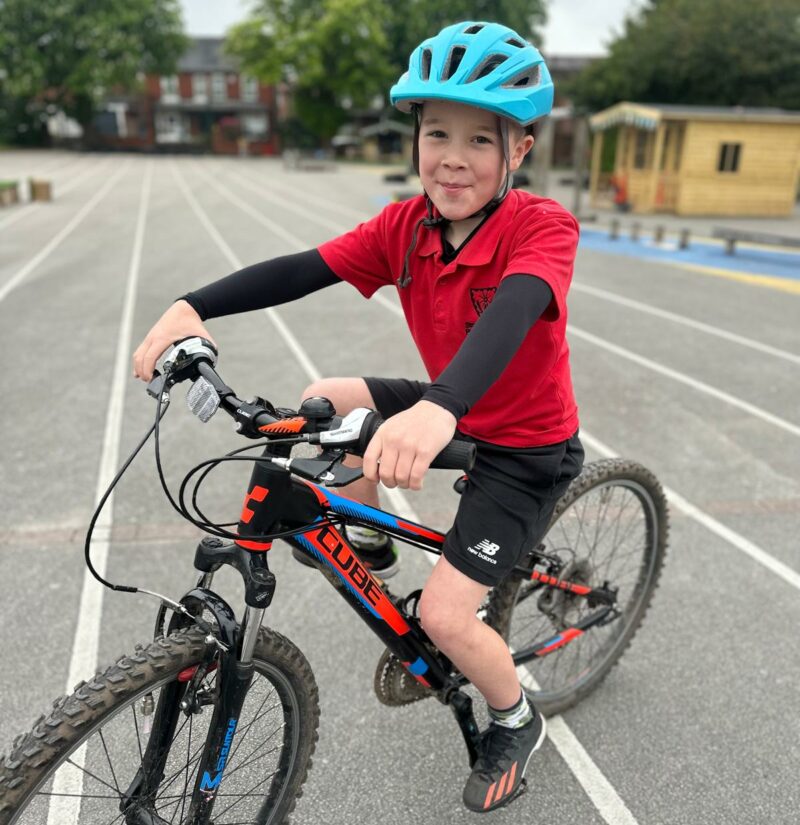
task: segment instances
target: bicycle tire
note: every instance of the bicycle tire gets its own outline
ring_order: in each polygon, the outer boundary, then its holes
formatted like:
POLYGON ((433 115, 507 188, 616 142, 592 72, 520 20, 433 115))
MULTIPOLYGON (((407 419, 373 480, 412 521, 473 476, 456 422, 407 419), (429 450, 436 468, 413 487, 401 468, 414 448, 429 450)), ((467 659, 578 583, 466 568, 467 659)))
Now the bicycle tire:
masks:
MULTIPOLYGON (((543 542, 545 552, 567 563, 562 578, 600 587, 607 578, 613 586, 619 586, 618 603, 622 615, 605 626, 590 628, 586 633, 545 656, 528 661, 518 669, 525 694, 544 715, 554 715, 572 707, 599 686, 626 650, 642 621, 656 589, 665 558, 668 534, 668 510, 662 487, 654 475, 638 463, 623 459, 607 459, 588 464, 557 503, 543 542), (640 548, 623 553, 619 560, 638 552, 640 557, 631 585, 624 586, 611 575, 616 549, 610 548, 610 558, 600 559, 599 541, 609 535, 599 520, 616 513, 618 519, 627 510, 633 524, 639 524, 643 540, 640 548), (587 532, 584 517, 598 516, 592 532, 587 532)), ((570 627, 593 610, 582 597, 542 585, 518 574, 512 574, 489 594, 485 621, 500 633, 513 651, 545 640, 570 627)), ((610 539, 619 538, 618 525, 610 539)), ((630 534, 622 533, 622 541, 630 534)))
MULTIPOLYGON (((0 825, 47 824, 51 805, 73 805, 68 814, 56 813, 55 821, 91 825, 124 821, 118 810, 120 797, 134 777, 137 757, 141 763, 145 717, 135 711, 144 697, 175 681, 180 673, 203 662, 206 645, 203 634, 193 627, 160 638, 122 658, 88 682, 81 682, 71 695, 56 700, 50 714, 39 717, 31 731, 16 738, 9 752, 0 758, 0 825), (81 795, 78 811, 68 794, 79 776, 81 795), (106 768, 100 750, 108 748, 122 760, 115 765, 110 754, 106 768), (54 780, 60 767, 66 775, 54 780), (61 783, 52 794, 55 780, 61 783)), ((275 825, 286 822, 302 792, 318 736, 319 707, 317 687, 308 661, 293 643, 271 629, 261 628, 254 652, 255 675, 247 695, 212 817, 215 824, 251 822, 255 825, 275 825), (272 748, 239 753, 251 732, 279 724, 266 741, 272 748), (264 778, 246 793, 230 793, 248 783, 241 774, 249 765, 264 778), (270 689, 250 722, 247 715, 264 691, 263 681, 270 689), (242 801, 257 807, 253 814, 243 815, 242 801), (269 780, 267 791, 254 790, 269 780), (275 700, 261 713, 270 696, 275 700)), ((198 762, 212 708, 204 708, 207 713, 180 717, 156 800, 158 814, 173 822, 181 805, 180 823, 191 799, 195 773, 190 764, 198 762), (186 765, 175 771, 175 761, 182 761, 187 728, 186 765), (192 732, 195 723, 202 728, 192 752, 192 732), (182 795, 170 787, 183 785, 182 795)), ((213 696, 214 671, 205 675, 213 696)))

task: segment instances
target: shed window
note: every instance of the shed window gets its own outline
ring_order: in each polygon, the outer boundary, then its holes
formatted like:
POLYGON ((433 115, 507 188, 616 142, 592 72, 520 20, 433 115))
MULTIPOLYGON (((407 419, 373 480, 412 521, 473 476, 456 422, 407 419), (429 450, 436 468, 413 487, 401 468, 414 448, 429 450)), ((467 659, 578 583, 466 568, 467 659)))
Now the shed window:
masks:
POLYGON ((721 143, 717 170, 720 172, 737 172, 739 169, 739 165, 741 150, 741 143, 721 143))
POLYGON ((637 130, 634 153, 634 168, 639 169, 643 169, 647 167, 648 163, 648 153, 650 133, 643 130, 637 130))

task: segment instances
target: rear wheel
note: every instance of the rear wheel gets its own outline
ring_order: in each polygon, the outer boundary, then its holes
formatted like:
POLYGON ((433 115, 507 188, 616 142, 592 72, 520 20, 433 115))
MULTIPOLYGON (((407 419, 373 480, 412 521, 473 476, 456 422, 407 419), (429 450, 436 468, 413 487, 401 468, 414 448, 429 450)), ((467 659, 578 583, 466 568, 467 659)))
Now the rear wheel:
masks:
MULTIPOLYGON (((29 733, 19 736, 8 753, 0 758, 0 825, 107 825, 127 822, 120 810, 120 800, 137 774, 148 739, 148 726, 162 690, 177 683, 187 684, 193 670, 207 659, 203 634, 192 628, 159 639, 78 686, 72 695, 57 700, 50 714, 39 719, 29 733)), ((307 659, 290 641, 271 630, 261 629, 254 653, 255 674, 246 698, 213 812, 214 825, 283 823, 295 804, 311 764, 319 720, 318 693, 307 659)), ((199 690, 206 706, 198 713, 180 714, 164 773, 153 803, 158 816, 170 823, 185 823, 216 694, 216 672, 208 671, 199 690)))
MULTIPOLYGON (((624 459, 609 459, 588 464, 558 503, 540 550, 548 557, 558 578, 579 584, 616 589, 618 615, 607 624, 594 626, 567 644, 517 667, 526 695, 546 716, 558 713, 575 704, 598 686, 625 650, 640 625, 658 583, 667 545, 668 521, 666 498, 655 476, 639 464, 624 459)), ((583 598, 513 573, 490 593, 485 620, 505 638, 512 652, 554 638, 598 610, 583 598)), ((544 571, 547 567, 537 564, 535 569, 544 571)))

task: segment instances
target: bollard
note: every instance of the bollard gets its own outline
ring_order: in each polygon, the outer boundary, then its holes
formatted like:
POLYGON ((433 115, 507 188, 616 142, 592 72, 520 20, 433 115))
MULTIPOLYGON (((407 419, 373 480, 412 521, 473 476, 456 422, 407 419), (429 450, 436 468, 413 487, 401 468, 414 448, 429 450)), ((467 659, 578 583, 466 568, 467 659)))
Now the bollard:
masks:
POLYGON ((655 243, 660 244, 664 241, 664 227, 661 225, 657 225, 655 229, 654 235, 654 239, 655 243))
POLYGON ((610 239, 614 240, 618 239, 619 235, 619 227, 620 225, 618 219, 612 219, 610 227, 610 239))
POLYGON ((636 222, 632 224, 631 231, 631 241, 638 241, 640 232, 640 223, 636 222))
POLYGON ((33 201, 43 201, 48 202, 52 200, 52 190, 51 183, 45 180, 29 178, 30 198, 33 201))
POLYGON ((682 229, 680 233, 679 246, 680 249, 687 249, 689 246, 689 229, 682 229))

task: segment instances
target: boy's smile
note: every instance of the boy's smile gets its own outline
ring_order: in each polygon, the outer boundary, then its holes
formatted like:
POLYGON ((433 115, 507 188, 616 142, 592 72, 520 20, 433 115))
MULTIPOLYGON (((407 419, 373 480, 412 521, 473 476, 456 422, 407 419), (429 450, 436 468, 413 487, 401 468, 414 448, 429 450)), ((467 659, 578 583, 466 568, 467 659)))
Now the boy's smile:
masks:
MULTIPOLYGON (((451 101, 432 100, 424 102, 419 139, 419 166, 422 185, 441 214, 452 222, 463 221, 485 206, 497 193, 505 178, 505 165, 498 116, 491 112, 451 101)), ((517 140, 511 138, 510 167, 512 171, 517 169, 533 138, 517 140)))

